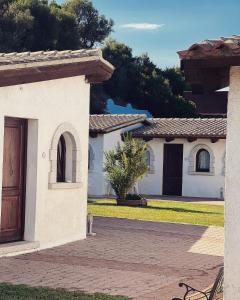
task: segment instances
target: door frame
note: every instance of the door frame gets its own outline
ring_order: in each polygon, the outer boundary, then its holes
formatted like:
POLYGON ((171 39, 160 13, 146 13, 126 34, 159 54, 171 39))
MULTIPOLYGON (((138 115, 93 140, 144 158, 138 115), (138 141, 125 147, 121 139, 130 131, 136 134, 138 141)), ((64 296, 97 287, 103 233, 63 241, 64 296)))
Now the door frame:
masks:
MULTIPOLYGON (((25 226, 26 203, 26 189, 27 167, 27 155, 28 133, 28 119, 15 117, 5 116, 4 118, 4 122, 3 127, 5 131, 5 127, 8 122, 20 121, 22 122, 23 134, 21 137, 22 150, 21 153, 22 164, 21 165, 20 176, 22 176, 22 184, 21 199, 22 203, 21 212, 21 220, 20 218, 21 226, 21 238, 17 240, 12 239, 14 240, 7 242, 1 242, 0 240, 0 244, 3 243, 1 244, 12 242, 20 241, 24 240, 25 226)), ((3 146, 2 158, 4 155, 4 134, 3 137, 3 141, 2 148, 3 146)), ((0 215, 2 212, 2 205, 0 205, 0 215)), ((2 194, 3 188, 2 186, 1 193, 1 203, 2 201, 2 194)), ((0 227, 1 225, 1 218, 0 220, 0 227)), ((3 168, 2 171, 3 173, 3 168)))

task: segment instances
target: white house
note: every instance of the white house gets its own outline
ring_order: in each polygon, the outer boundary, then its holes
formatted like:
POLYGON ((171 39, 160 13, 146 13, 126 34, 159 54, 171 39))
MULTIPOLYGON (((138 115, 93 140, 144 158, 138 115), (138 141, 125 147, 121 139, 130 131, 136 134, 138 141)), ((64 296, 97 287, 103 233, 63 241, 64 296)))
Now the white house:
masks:
POLYGON ((152 196, 169 195, 174 195, 191 197, 224 198, 225 156, 226 119, 222 118, 196 119, 173 119, 169 118, 155 119, 148 119, 143 115, 92 115, 90 118, 89 161, 89 177, 88 192, 90 196, 107 196, 113 193, 109 184, 106 180, 103 170, 104 160, 104 152, 115 148, 118 142, 121 142, 123 133, 130 132, 133 137, 142 139, 146 141, 148 146, 147 159, 149 167, 148 175, 141 180, 136 187, 137 190, 140 194, 152 196))
MULTIPOLYGON (((32 242, 33 246, 43 248, 85 238, 86 234, 87 180, 88 137, 89 99, 90 83, 99 82, 110 78, 114 68, 102 58, 100 50, 80 50, 76 51, 27 52, 21 53, 0 54, 0 178, 2 192, 0 200, 0 243, 5 243, 18 241, 32 242)), ((17 250, 26 249, 24 242, 16 244, 23 245, 17 250)), ((2 250, 7 249, 6 244, 4 248, 0 247, 0 255, 2 250)), ((13 250, 15 244, 11 244, 13 250)))

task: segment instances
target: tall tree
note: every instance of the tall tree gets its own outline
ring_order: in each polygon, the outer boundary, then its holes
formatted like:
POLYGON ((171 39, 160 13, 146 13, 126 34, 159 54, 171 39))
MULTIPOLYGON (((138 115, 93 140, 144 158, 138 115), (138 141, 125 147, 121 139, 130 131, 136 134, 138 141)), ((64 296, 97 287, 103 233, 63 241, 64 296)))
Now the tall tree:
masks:
POLYGON ((93 6, 91 0, 68 0, 68 2, 62 5, 58 5, 55 1, 48 2, 47 0, 0 0, 0 52, 51 50, 60 50, 86 48, 90 48, 97 44, 102 43, 105 38, 111 33, 113 25, 113 21, 106 18, 97 11, 93 6))
POLYGON ((169 83, 171 87, 171 89, 174 95, 183 95, 183 92, 187 90, 190 90, 190 86, 188 85, 186 81, 183 73, 179 67, 174 67, 170 68, 166 68, 166 69, 162 71, 162 75, 167 79, 169 80, 169 83))
POLYGON ((184 87, 177 82, 177 79, 181 84, 185 84, 184 79, 180 73, 175 74, 173 69, 171 75, 165 76, 165 72, 156 66, 150 59, 147 54, 135 57, 132 54, 132 49, 125 45, 114 40, 108 40, 103 50, 104 57, 116 66, 116 69, 112 77, 109 81, 104 83, 104 91, 113 99, 118 102, 120 100, 125 103, 131 103, 135 108, 146 109, 155 117, 184 117, 195 116, 195 105, 191 102, 184 99, 181 94, 184 87))
POLYGON ((60 50, 74 50, 79 49, 79 39, 76 22, 75 17, 72 13, 66 10, 63 6, 59 5, 54 2, 53 2, 51 3, 50 4, 50 10, 51 12, 54 16, 56 21, 55 32, 55 49, 60 50))
POLYGON ((100 15, 97 9, 93 7, 92 1, 88 0, 69 0, 63 6, 65 10, 74 15, 77 27, 78 34, 79 40, 79 48, 91 48, 98 43, 102 43, 107 36, 112 32, 114 23, 112 19, 106 19, 105 15, 100 15))
POLYGON ((54 49, 55 47, 55 40, 56 20, 53 14, 52 14, 48 5, 48 1, 40 0, 12 0, 5 6, 0 18, 0 23, 4 23, 4 30, 1 25, 2 33, 0 36, 0 50, 5 52, 16 51, 32 51, 54 49))

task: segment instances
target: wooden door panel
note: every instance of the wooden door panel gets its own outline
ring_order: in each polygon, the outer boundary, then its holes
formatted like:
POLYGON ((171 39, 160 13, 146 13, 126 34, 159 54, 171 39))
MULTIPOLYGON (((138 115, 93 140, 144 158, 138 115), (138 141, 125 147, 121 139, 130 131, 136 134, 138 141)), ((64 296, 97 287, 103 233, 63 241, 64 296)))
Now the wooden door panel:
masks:
POLYGON ((18 209, 20 206, 19 200, 19 196, 13 196, 11 197, 3 197, 2 200, 2 211, 4 211, 4 214, 2 214, 1 224, 2 222, 1 230, 5 231, 9 231, 14 230, 18 227, 19 221, 18 223, 19 217, 19 209, 18 209))
POLYGON ((182 176, 183 154, 183 145, 181 144, 165 144, 164 147, 164 154, 163 175, 163 194, 166 195, 177 195, 181 196, 182 194, 182 176))
POLYGON ((25 209, 24 205, 25 189, 25 177, 26 145, 26 120, 14 118, 5 118, 4 139, 3 166, 2 195, 0 237, 0 242, 8 242, 20 240, 23 238, 24 222, 24 213, 25 209))
POLYGON ((4 133, 5 137, 4 142, 4 153, 3 168, 4 172, 3 181, 3 188, 19 187, 21 182, 20 169, 21 165, 20 163, 21 157, 20 159, 21 154, 19 150, 20 150, 21 144, 21 128, 17 127, 5 127, 5 131, 4 133))

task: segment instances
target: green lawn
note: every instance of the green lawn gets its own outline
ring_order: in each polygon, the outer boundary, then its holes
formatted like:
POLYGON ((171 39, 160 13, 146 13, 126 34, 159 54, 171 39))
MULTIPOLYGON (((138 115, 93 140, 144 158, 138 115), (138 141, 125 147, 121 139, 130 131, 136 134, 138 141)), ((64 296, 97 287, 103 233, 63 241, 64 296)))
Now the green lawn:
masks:
POLYGON ((37 288, 33 288, 23 285, 15 285, 0 283, 0 300, 126 300, 130 298, 116 296, 112 296, 101 294, 87 294, 80 292, 70 292, 63 290, 59 289, 37 288))
POLYGON ((160 222, 166 222, 183 223, 199 225, 216 226, 224 226, 224 207, 221 205, 212 205, 192 203, 187 202, 165 201, 156 201, 152 200, 148 202, 148 207, 144 208, 140 208, 116 206, 116 200, 100 199, 102 200, 89 201, 88 208, 88 212, 96 216, 112 217, 121 218, 140 220, 160 222))

